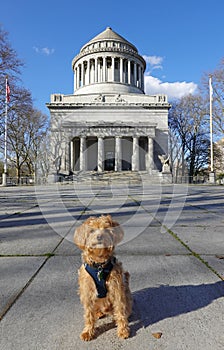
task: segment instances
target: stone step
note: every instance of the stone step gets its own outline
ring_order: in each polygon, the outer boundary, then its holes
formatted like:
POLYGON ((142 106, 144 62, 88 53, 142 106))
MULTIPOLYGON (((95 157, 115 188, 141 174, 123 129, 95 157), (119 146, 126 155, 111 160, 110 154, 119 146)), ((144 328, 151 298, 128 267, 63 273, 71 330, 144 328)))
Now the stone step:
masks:
POLYGON ((85 183, 90 182, 104 182, 108 184, 111 183, 119 183, 136 184, 140 184, 144 182, 151 183, 163 183, 163 179, 162 174, 156 170, 152 170, 151 174, 146 171, 123 171, 119 172, 111 171, 105 171, 100 173, 95 171, 86 171, 78 172, 70 176, 65 177, 64 181, 73 182, 81 182, 85 183))

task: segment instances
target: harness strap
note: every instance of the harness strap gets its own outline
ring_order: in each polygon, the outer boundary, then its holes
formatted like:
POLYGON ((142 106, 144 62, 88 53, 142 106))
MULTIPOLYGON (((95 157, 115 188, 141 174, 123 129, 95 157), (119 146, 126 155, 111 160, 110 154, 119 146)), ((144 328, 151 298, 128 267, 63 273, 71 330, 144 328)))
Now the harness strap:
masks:
POLYGON ((94 280, 97 291, 97 297, 100 298, 105 298, 107 294, 106 281, 109 275, 113 268, 116 258, 114 258, 108 262, 104 267, 98 266, 100 267, 96 268, 87 264, 84 264, 86 270, 93 279, 94 280))

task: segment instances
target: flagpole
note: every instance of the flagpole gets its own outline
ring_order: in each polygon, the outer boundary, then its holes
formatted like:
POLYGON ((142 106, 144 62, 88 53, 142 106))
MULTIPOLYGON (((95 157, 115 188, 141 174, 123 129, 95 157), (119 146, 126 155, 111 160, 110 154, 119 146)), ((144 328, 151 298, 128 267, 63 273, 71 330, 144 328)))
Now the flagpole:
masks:
POLYGON ((211 172, 215 171, 214 170, 213 161, 213 129, 212 112, 212 96, 213 92, 212 85, 212 78, 210 74, 209 79, 209 84, 210 100, 210 159, 211 157, 210 162, 211 172))
POLYGON ((210 74, 209 79, 209 87, 210 105, 210 182, 213 183, 215 182, 214 165, 214 160, 213 143, 213 123, 212 108, 213 94, 212 81, 212 77, 210 74))
POLYGON ((8 80, 6 76, 6 84, 5 88, 6 93, 5 100, 5 130, 4 147, 4 172, 2 176, 2 186, 7 186, 7 141, 8 117, 8 97, 9 99, 8 92, 8 80))

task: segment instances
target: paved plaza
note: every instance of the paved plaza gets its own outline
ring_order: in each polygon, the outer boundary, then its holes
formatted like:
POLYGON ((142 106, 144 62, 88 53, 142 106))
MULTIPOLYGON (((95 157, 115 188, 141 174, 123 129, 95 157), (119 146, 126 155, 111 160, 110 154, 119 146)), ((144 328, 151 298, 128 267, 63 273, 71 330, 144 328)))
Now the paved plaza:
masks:
POLYGON ((128 185, 122 184, 81 184, 77 183, 46 186, 14 187, 0 188, 0 350, 119 350, 217 350, 224 350, 224 343, 224 188, 220 186, 194 185, 152 185, 145 183, 128 185), (79 337, 83 326, 83 312, 77 292, 77 271, 81 264, 80 251, 73 243, 74 230, 81 222, 91 215, 110 214, 122 225, 125 232, 124 240, 116 249, 116 255, 131 275, 131 289, 134 300, 133 312, 130 319, 131 337, 125 341, 117 338, 115 326, 109 317, 98 321, 96 338, 90 342, 82 342, 79 337), (163 333, 159 339, 154 337, 153 333, 163 333))

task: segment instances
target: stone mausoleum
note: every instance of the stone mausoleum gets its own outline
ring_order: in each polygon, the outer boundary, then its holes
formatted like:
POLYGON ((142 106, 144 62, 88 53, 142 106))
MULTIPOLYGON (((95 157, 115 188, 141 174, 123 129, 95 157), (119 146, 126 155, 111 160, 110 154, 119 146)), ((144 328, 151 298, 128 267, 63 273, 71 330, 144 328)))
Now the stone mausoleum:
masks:
POLYGON ((71 62, 74 75, 74 92, 68 96, 60 93, 52 94, 50 103, 46 104, 50 111, 51 123, 51 175, 59 174, 63 176, 84 172, 101 172, 112 171, 116 172, 131 171, 144 172, 150 176, 157 176, 162 170, 162 163, 159 156, 168 154, 168 111, 170 107, 166 95, 145 95, 144 90, 144 72, 147 64, 134 45, 108 27, 101 33, 85 44, 71 62))

